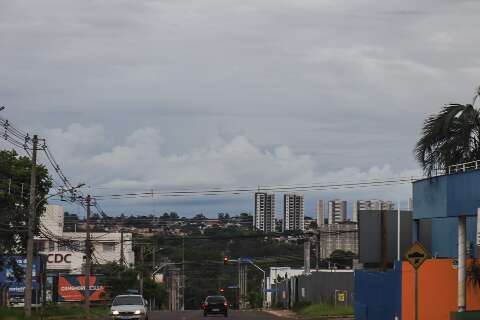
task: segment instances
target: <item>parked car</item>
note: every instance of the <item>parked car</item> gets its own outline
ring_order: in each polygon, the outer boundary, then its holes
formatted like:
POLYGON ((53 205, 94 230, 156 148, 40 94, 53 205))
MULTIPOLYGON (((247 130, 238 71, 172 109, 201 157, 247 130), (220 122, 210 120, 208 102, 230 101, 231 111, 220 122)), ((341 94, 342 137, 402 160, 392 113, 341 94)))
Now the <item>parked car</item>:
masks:
POLYGON ((136 294, 129 294, 127 295, 120 295, 116 296, 112 303, 111 310, 111 315, 112 319, 117 320, 148 320, 148 304, 146 300, 140 295, 136 294))
POLYGON ((204 303, 203 302, 202 306, 204 317, 206 317, 210 314, 222 314, 226 317, 228 317, 228 303, 225 297, 223 296, 207 296, 204 303))

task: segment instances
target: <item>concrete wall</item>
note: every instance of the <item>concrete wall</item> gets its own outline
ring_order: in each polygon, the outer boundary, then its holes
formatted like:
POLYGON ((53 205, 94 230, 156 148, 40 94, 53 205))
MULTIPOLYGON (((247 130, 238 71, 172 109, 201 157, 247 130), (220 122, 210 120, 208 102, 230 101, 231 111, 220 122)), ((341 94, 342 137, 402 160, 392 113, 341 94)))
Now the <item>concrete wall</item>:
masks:
POLYGON ((335 290, 347 291, 347 304, 352 305, 353 303, 354 275, 353 270, 346 272, 334 272, 336 271, 315 272, 308 276, 302 276, 298 277, 298 292, 299 300, 312 303, 326 303, 335 304, 335 290))
MULTIPOLYGON (((381 257, 381 214, 379 210, 371 210, 359 212, 359 261, 362 263, 380 263, 381 257)), ((387 260, 391 262, 395 261, 397 256, 397 224, 398 212, 395 210, 389 210, 386 214, 387 252, 387 260)), ((403 256, 403 253, 409 248, 412 243, 412 211, 401 211, 400 215, 401 219, 401 231, 400 229, 401 238, 400 255, 403 256)))
POLYGON ((333 304, 335 299, 335 290, 347 291, 347 299, 346 304, 352 305, 354 302, 353 288, 354 290, 354 274, 352 270, 333 271, 329 270, 325 271, 313 272, 309 275, 296 276, 272 286, 276 290, 273 294, 272 306, 278 306, 286 308, 292 308, 295 304, 304 302, 315 303, 329 303, 333 304))

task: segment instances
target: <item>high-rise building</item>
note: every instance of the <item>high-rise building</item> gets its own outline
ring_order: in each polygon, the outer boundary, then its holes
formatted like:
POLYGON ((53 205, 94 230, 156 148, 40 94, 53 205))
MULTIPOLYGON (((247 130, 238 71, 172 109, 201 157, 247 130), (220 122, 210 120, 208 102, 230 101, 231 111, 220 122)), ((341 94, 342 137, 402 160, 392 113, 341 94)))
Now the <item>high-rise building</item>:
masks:
POLYGON ((303 195, 293 194, 284 194, 284 204, 283 227, 283 231, 292 230, 304 230, 304 199, 303 195))
POLYGON ((347 214, 347 202, 343 200, 337 199, 329 201, 328 214, 328 224, 333 224, 346 222, 347 214))
POLYGON ((318 200, 317 203, 317 226, 320 227, 320 226, 325 224, 325 215, 324 200, 318 200))
POLYGON ((406 210, 413 211, 413 199, 411 198, 409 198, 408 203, 408 209, 406 210))
POLYGON ((275 194, 266 193, 260 192, 255 192, 255 206, 254 225, 255 229, 261 230, 265 232, 275 232, 275 194))
POLYGON ((360 211, 369 210, 394 210, 395 206, 394 202, 374 199, 372 200, 358 200, 353 202, 352 219, 353 222, 358 222, 358 214, 360 211))

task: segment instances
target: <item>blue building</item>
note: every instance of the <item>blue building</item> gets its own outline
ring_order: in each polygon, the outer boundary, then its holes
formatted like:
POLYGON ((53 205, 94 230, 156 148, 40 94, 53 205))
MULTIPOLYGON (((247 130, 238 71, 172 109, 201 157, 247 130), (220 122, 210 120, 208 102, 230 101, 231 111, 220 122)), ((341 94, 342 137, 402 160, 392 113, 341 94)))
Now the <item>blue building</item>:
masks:
POLYGON ((472 170, 438 176, 416 181, 413 185, 413 199, 414 239, 420 241, 435 257, 458 257, 458 217, 467 215, 466 228, 467 250, 476 258, 477 230, 477 212, 480 207, 480 170, 472 170))

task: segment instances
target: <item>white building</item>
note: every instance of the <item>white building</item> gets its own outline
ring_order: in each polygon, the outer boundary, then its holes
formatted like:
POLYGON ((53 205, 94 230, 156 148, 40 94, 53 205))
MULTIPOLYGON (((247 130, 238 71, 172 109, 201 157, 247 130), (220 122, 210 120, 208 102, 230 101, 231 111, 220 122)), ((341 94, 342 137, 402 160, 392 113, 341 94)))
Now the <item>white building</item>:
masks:
POLYGON ((304 199, 303 195, 293 194, 284 194, 284 204, 283 227, 283 231, 292 230, 300 230, 305 231, 304 222, 304 199))
POLYGON ((329 201, 328 206, 329 204, 328 211, 328 224, 333 224, 346 222, 347 218, 347 202, 343 200, 337 199, 329 201))
POLYGON ((408 201, 408 206, 407 210, 412 211, 413 211, 413 198, 409 198, 408 201))
POLYGON ((317 226, 320 226, 325 224, 325 213, 324 200, 318 200, 317 203, 317 226))
POLYGON ((353 222, 358 222, 358 215, 360 211, 369 210, 393 210, 395 209, 395 205, 393 201, 389 201, 373 199, 374 200, 358 200, 353 202, 352 219, 353 222))
MULTIPOLYGON (((85 261, 85 248, 86 232, 64 232, 64 207, 57 205, 47 205, 45 211, 40 218, 40 224, 41 234, 35 239, 41 254, 47 255, 47 270, 70 273, 81 273, 83 264, 85 261)), ((110 262, 120 262, 121 258, 121 242, 122 234, 118 232, 113 233, 103 232, 90 232, 92 243, 93 253, 92 264, 104 264, 110 262)), ((132 247, 132 233, 123 233, 123 243, 124 261, 125 265, 130 266, 134 264, 134 253, 132 247)))
POLYGON ((274 232, 275 230, 275 194, 272 194, 260 192, 255 192, 255 204, 254 225, 255 229, 261 230, 265 232, 274 232))

